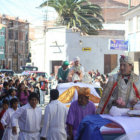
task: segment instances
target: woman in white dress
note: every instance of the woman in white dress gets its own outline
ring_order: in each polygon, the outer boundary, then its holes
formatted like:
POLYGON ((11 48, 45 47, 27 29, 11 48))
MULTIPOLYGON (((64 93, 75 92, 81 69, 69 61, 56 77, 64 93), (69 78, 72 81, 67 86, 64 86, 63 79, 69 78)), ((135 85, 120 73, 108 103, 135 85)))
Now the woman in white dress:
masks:
MULTIPOLYGON (((1 122, 5 129, 4 134, 2 138, 2 140, 18 140, 18 133, 15 135, 12 134, 12 130, 11 121, 12 116, 17 109, 18 105, 18 100, 16 98, 12 98, 14 99, 11 99, 10 104, 11 108, 8 109, 3 116, 1 120, 1 122)), ((18 128, 18 123, 17 126, 18 128)), ((19 133, 19 128, 18 131, 19 133)))

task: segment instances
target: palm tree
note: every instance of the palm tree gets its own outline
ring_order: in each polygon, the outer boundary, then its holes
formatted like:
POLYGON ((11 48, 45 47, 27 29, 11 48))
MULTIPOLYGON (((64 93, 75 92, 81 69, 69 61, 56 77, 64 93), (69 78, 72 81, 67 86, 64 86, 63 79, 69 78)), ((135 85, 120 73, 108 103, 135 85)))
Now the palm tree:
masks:
POLYGON ((97 5, 89 3, 87 0, 48 0, 44 2, 38 7, 42 7, 40 8, 47 6, 47 5, 54 8, 58 14, 59 16, 59 20, 62 25, 66 25, 68 29, 69 28, 72 28, 77 29, 83 33, 90 34, 97 34, 97 30, 102 29, 102 22, 104 21, 101 15, 101 8, 97 5))

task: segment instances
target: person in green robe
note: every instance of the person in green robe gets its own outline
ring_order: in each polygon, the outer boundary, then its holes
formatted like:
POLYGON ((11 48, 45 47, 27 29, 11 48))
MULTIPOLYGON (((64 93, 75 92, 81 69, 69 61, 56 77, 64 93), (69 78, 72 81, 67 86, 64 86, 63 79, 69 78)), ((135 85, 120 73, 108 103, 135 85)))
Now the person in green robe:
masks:
POLYGON ((58 70, 57 79, 58 79, 58 83, 64 83, 68 82, 67 78, 69 73, 69 67, 68 69, 69 63, 68 61, 64 61, 62 65, 58 70))

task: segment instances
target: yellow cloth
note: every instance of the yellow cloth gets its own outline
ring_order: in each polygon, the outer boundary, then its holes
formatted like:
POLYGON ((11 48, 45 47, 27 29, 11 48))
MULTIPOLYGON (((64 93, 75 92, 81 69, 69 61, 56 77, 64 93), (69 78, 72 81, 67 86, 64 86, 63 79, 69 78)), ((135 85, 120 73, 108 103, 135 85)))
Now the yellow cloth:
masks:
POLYGON ((60 95, 58 100, 63 103, 69 103, 73 98, 76 88, 74 86, 70 88, 65 91, 60 95))
POLYGON ((90 93, 90 89, 89 88, 85 88, 84 89, 79 87, 78 86, 74 86, 70 88, 65 91, 60 95, 58 100, 63 103, 70 103, 72 100, 75 93, 75 90, 77 90, 79 96, 79 92, 81 94, 85 93, 81 91, 84 91, 82 90, 86 89, 86 93, 87 91, 86 95, 88 95, 90 101, 92 101, 94 103, 99 103, 100 99, 100 98, 95 96, 90 93))

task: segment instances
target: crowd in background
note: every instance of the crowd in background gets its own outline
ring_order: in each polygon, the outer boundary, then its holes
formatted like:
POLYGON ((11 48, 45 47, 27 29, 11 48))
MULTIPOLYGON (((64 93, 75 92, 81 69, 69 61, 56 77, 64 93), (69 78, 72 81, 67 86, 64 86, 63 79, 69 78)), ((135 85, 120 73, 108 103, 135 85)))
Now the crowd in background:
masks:
MULTIPOLYGON (((79 139, 83 133, 83 129, 85 125, 85 122, 92 120, 91 124, 93 125, 95 121, 100 123, 100 119, 102 122, 102 118, 97 115, 92 115, 98 113, 103 112, 107 104, 102 104, 106 98, 106 94, 109 94, 107 101, 111 97, 110 94, 113 90, 109 93, 107 89, 110 88, 111 90, 111 80, 108 81, 108 75, 99 74, 101 73, 98 70, 94 71, 85 72, 82 66, 79 62, 78 56, 74 61, 74 65, 70 70, 69 65, 70 64, 66 61, 63 62, 62 67, 59 68, 57 76, 51 73, 50 77, 40 76, 39 77, 35 74, 28 75, 24 76, 15 76, 11 77, 6 74, 0 73, 0 104, 2 108, 0 115, 1 122, 0 127, 0 135, 4 132, 3 139, 6 135, 6 131, 14 136, 19 134, 19 140, 23 140, 23 135, 25 140, 29 138, 36 140, 46 140, 46 138, 50 140, 55 140, 53 139, 62 140, 72 140, 76 138, 79 139), (85 85, 85 87, 80 87, 77 91, 79 97, 71 102, 69 100, 68 103, 71 103, 69 109, 62 103, 59 97, 59 92, 56 88, 57 83, 56 81, 64 86, 63 83, 72 82, 67 84, 72 84, 76 83, 85 85), (104 92, 100 94, 101 101, 96 104, 97 98, 91 94, 90 89, 86 87, 86 84, 91 84, 95 88, 101 88, 104 92), (42 112, 41 108, 37 105, 39 100, 40 105, 44 107, 45 96, 48 92, 48 89, 53 89, 50 92, 50 102, 46 107, 43 121, 44 121, 41 127, 42 117, 42 112), (20 134, 16 129, 20 127, 20 134), (6 123, 6 119, 9 119, 8 123, 6 123), (19 127, 16 123, 19 122, 19 127), (96 99, 93 101, 92 99, 96 99)), ((128 84, 129 79, 133 80, 136 76, 129 70, 133 70, 133 66, 128 58, 125 60, 123 55, 120 60, 120 73, 119 78, 124 81, 120 84, 128 84), (126 64, 127 70, 124 66, 125 61, 130 63, 126 64)), ((120 98, 116 98, 111 104, 112 108, 114 104, 118 107, 125 107, 125 99, 120 98)), ((93 136, 96 140, 96 136, 101 138, 101 134, 96 131, 99 131, 99 125, 94 126, 96 133, 93 133, 93 128, 91 132, 95 135, 89 135, 93 136)), ((129 103, 132 107, 138 103, 139 104, 137 99, 139 96, 136 92, 136 98, 134 94, 134 99, 129 103)), ((63 96, 67 101, 67 97, 71 98, 69 92, 64 92, 63 96)), ((86 129, 84 133, 86 134, 82 136, 84 140, 88 134, 90 130, 86 129)), ((107 111, 109 112, 110 108, 108 106, 107 111)), ((114 84, 116 87, 116 82, 114 84)), ((4 140, 9 140, 5 138, 4 140)), ((121 89, 124 91, 124 88, 121 89)), ((137 89, 135 85, 135 89, 137 89)))
MULTIPOLYGON (((48 78, 44 77, 46 76, 39 76, 38 78, 36 74, 26 75, 14 76, 10 76, 6 73, 4 74, 0 73, 0 109, 1 107, 0 115, 0 119, 4 117, 3 116, 6 111, 9 107, 13 109, 7 111, 11 112, 9 113, 14 113, 13 108, 14 110, 14 106, 12 106, 16 103, 18 103, 18 107, 23 107, 23 106, 28 104, 29 100, 29 96, 33 93, 36 93, 40 99, 39 102, 41 106, 44 106, 45 99, 45 95, 49 94, 48 93, 48 90, 54 88, 55 83, 57 78, 56 77, 52 72, 48 78)), ((2 124, 0 124, 0 135, 1 139, 4 132, 4 128, 2 124)))
MULTIPOLYGON (((37 93, 40 99, 40 104, 43 105, 44 103, 45 95, 48 94, 49 89, 52 89, 56 87, 57 83, 57 76, 54 75, 54 73, 51 73, 49 77, 42 76, 38 77, 37 76, 36 74, 28 75, 12 76, 12 77, 5 73, 5 74, 0 73, 0 106, 2 105, 2 101, 5 99, 9 101, 13 98, 17 98, 19 101, 19 105, 22 106, 26 104, 30 93, 35 92, 37 93)), ((108 75, 99 74, 101 73, 97 70, 95 71, 93 70, 88 72, 92 79, 92 83, 104 88, 108 80, 108 75)))
MULTIPOLYGON (((28 75, 29 76, 25 75, 9 76, 7 73, 3 74, 4 73, 0 73, 0 111, 0 119, 1 119, 3 115, 6 111, 8 108, 9 107, 13 107, 11 106, 11 102, 13 99, 17 99, 18 105, 18 107, 21 107, 27 104, 28 102, 29 95, 32 93, 36 93, 38 96, 40 100, 39 101, 40 105, 43 106, 45 102, 45 95, 49 94, 48 93, 49 82, 47 78, 43 75, 38 77, 37 76, 36 74, 28 75)), ((1 123, 0 126, 0 138, 1 140, 4 129, 1 123)))
POLYGON ((93 71, 89 71, 89 75, 90 75, 92 79, 92 83, 97 85, 103 88, 103 90, 108 81, 108 76, 109 78, 108 74, 100 74, 100 73, 97 69, 96 71, 92 70, 93 71))
POLYGON ((4 99, 5 99, 9 101, 13 98, 18 98, 21 107, 27 103, 28 97, 30 93, 35 92, 39 95, 40 99, 40 103, 43 104, 44 102, 41 96, 42 95, 47 94, 48 94, 48 89, 49 85, 48 84, 49 82, 47 78, 43 75, 39 77, 38 78, 36 74, 28 75, 27 77, 26 75, 22 76, 8 76, 8 74, 4 74, 0 73, 0 105, 4 99), (41 91, 41 94, 40 93, 41 91))
MULTIPOLYGON (((11 105, 11 101, 14 99, 18 99, 14 101, 18 101, 18 107, 21 107, 27 104, 28 102, 29 95, 31 95, 31 93, 35 93, 38 95, 39 99, 40 106, 44 106, 45 100, 45 95, 48 95, 49 90, 56 88, 58 78, 56 77, 58 76, 53 73, 51 73, 49 77, 45 77, 44 75, 40 76, 35 75, 37 74, 25 75, 10 76, 6 73, 4 74, 0 73, 0 108, 2 109, 0 112, 0 119, 1 119, 4 113, 5 113, 9 106, 12 107, 11 105)), ((93 70, 87 73, 92 77, 92 83, 97 85, 100 87, 104 88, 108 80, 108 75, 99 74, 101 73, 97 70, 96 71, 96 72, 93 70)), ((0 133, 1 131, 0 135, 2 135, 4 131, 3 125, 1 123, 0 125, 0 133)))
MULTIPOLYGON (((48 93, 51 89, 55 89, 58 83, 58 76, 53 73, 50 74, 50 76, 46 77, 44 75, 40 76, 37 76, 37 74, 24 75, 20 75, 10 76, 6 73, 5 74, 1 73, 0 74, 0 108, 2 109, 0 112, 0 119, 1 119, 3 115, 10 105, 12 100, 13 99, 17 99, 18 103, 18 107, 21 107, 27 104, 28 102, 28 98, 31 93, 35 93, 37 94, 39 98, 39 102, 40 106, 44 106, 45 100, 45 95, 48 95, 48 93)), ((97 70, 96 71, 93 70, 88 72, 88 73, 91 77, 93 85, 94 84, 95 84, 103 89, 105 86, 108 80, 108 75, 99 74, 101 73, 97 70)), ((1 132, 5 132, 3 127, 2 124, 0 124, 0 128, 1 132)), ((0 133, 0 134, 1 135, 2 133, 0 133)))

